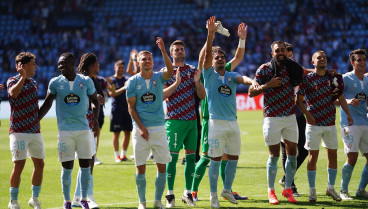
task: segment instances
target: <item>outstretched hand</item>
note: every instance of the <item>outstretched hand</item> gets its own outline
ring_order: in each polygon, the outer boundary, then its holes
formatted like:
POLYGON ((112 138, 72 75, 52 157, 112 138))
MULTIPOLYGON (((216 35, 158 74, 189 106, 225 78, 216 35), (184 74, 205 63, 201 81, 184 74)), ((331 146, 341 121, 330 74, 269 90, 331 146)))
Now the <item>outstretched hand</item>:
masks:
POLYGON ((165 47, 163 39, 161 37, 157 37, 156 43, 159 48, 161 51, 165 51, 165 47))
POLYGON ((24 68, 24 63, 23 65, 20 61, 16 66, 16 69, 18 73, 19 73, 21 77, 25 77, 26 76, 26 72, 24 68))
POLYGON ((246 24, 242 22, 238 27, 238 32, 237 32, 240 39, 244 40, 245 38, 246 40, 247 35, 247 31, 248 27, 249 26, 245 25, 246 24))
POLYGON ((211 17, 207 20, 207 24, 208 32, 212 34, 214 34, 217 30, 218 25, 215 24, 216 20, 216 18, 217 17, 213 16, 211 17))

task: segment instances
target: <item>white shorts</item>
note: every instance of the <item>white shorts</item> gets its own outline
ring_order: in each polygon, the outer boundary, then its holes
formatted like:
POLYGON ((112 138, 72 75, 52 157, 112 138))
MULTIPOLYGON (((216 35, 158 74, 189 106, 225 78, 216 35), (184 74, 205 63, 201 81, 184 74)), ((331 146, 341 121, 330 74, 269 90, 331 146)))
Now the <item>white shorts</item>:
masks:
POLYGON ((344 150, 345 154, 352 152, 359 152, 359 149, 362 155, 368 153, 368 126, 348 126, 341 128, 341 134, 344 144, 344 150))
POLYGON ((265 117, 263 121, 263 132, 265 143, 268 146, 275 145, 280 143, 281 139, 286 139, 286 140, 291 142, 298 143, 298 128, 295 114, 294 114, 284 117, 265 117))
POLYGON ((319 150, 319 149, 321 142, 322 138, 323 140, 322 146, 327 148, 330 149, 338 149, 338 141, 336 127, 335 125, 331 126, 315 126, 308 124, 307 123, 306 130, 306 141, 304 147, 307 150, 319 150))
POLYGON ((45 159, 45 149, 44 144, 41 133, 12 133, 9 135, 10 141, 10 150, 12 154, 12 161, 23 160, 27 158, 27 157, 31 157, 39 159, 45 159))
MULTIPOLYGON (((96 154, 96 149, 97 137, 94 137, 93 133, 92 135, 91 142, 93 155, 92 156, 96 154)), ((78 159, 78 156, 75 152, 75 159, 78 159)))
POLYGON ((59 162, 62 162, 71 161, 75 159, 75 157, 79 159, 91 159, 95 152, 95 150, 93 150, 92 142, 93 138, 93 134, 91 130, 82 130, 78 131, 59 131, 58 140, 58 150, 59 162))
POLYGON ((151 150, 154 157, 154 162, 161 164, 166 164, 172 160, 171 155, 170 155, 166 132, 165 130, 165 126, 159 126, 155 127, 148 127, 149 137, 148 141, 143 138, 140 134, 138 128, 134 127, 132 133, 132 138, 134 155, 135 165, 138 166, 146 164, 150 154, 151 150))
POLYGON ((208 128, 208 140, 209 146, 208 155, 211 157, 221 157, 225 153, 231 155, 240 156, 241 143, 240 132, 239 127, 237 121, 229 121, 225 120, 209 119, 208 128))

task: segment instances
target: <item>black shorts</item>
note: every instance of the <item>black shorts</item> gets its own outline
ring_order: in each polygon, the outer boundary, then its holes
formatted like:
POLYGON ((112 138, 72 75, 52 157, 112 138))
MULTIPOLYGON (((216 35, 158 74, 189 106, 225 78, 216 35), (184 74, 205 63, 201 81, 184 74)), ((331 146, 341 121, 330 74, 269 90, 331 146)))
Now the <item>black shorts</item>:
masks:
POLYGON ((112 113, 111 111, 110 122, 111 120, 110 127, 110 132, 133 131, 132 130, 133 128, 132 121, 131 117, 128 111, 113 111, 112 113))

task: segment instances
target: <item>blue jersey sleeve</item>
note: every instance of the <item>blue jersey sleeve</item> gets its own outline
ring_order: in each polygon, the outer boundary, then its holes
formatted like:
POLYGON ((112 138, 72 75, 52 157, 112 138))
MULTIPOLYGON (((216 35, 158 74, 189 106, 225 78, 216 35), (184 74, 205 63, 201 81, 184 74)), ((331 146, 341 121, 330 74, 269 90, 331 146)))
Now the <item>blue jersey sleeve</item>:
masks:
POLYGON ((90 95, 94 94, 96 91, 94 84, 91 78, 88 78, 87 81, 87 94, 90 95))
POLYGON ((133 79, 136 77, 134 76, 130 78, 129 78, 126 89, 126 97, 129 98, 136 96, 135 87, 135 81, 137 80, 133 79))
POLYGON ((52 78, 49 83, 49 87, 48 88, 51 94, 55 95, 56 94, 55 81, 56 78, 52 78))

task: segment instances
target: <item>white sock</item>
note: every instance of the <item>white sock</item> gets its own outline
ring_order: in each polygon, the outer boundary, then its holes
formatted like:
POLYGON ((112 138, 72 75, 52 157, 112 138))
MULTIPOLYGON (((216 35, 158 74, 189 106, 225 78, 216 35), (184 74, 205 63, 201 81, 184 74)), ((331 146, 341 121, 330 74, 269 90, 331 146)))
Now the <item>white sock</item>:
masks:
POLYGON ((169 195, 174 195, 174 191, 172 190, 168 190, 167 193, 169 195))
POLYGON ((119 151, 115 151, 115 156, 116 158, 119 157, 119 151))

